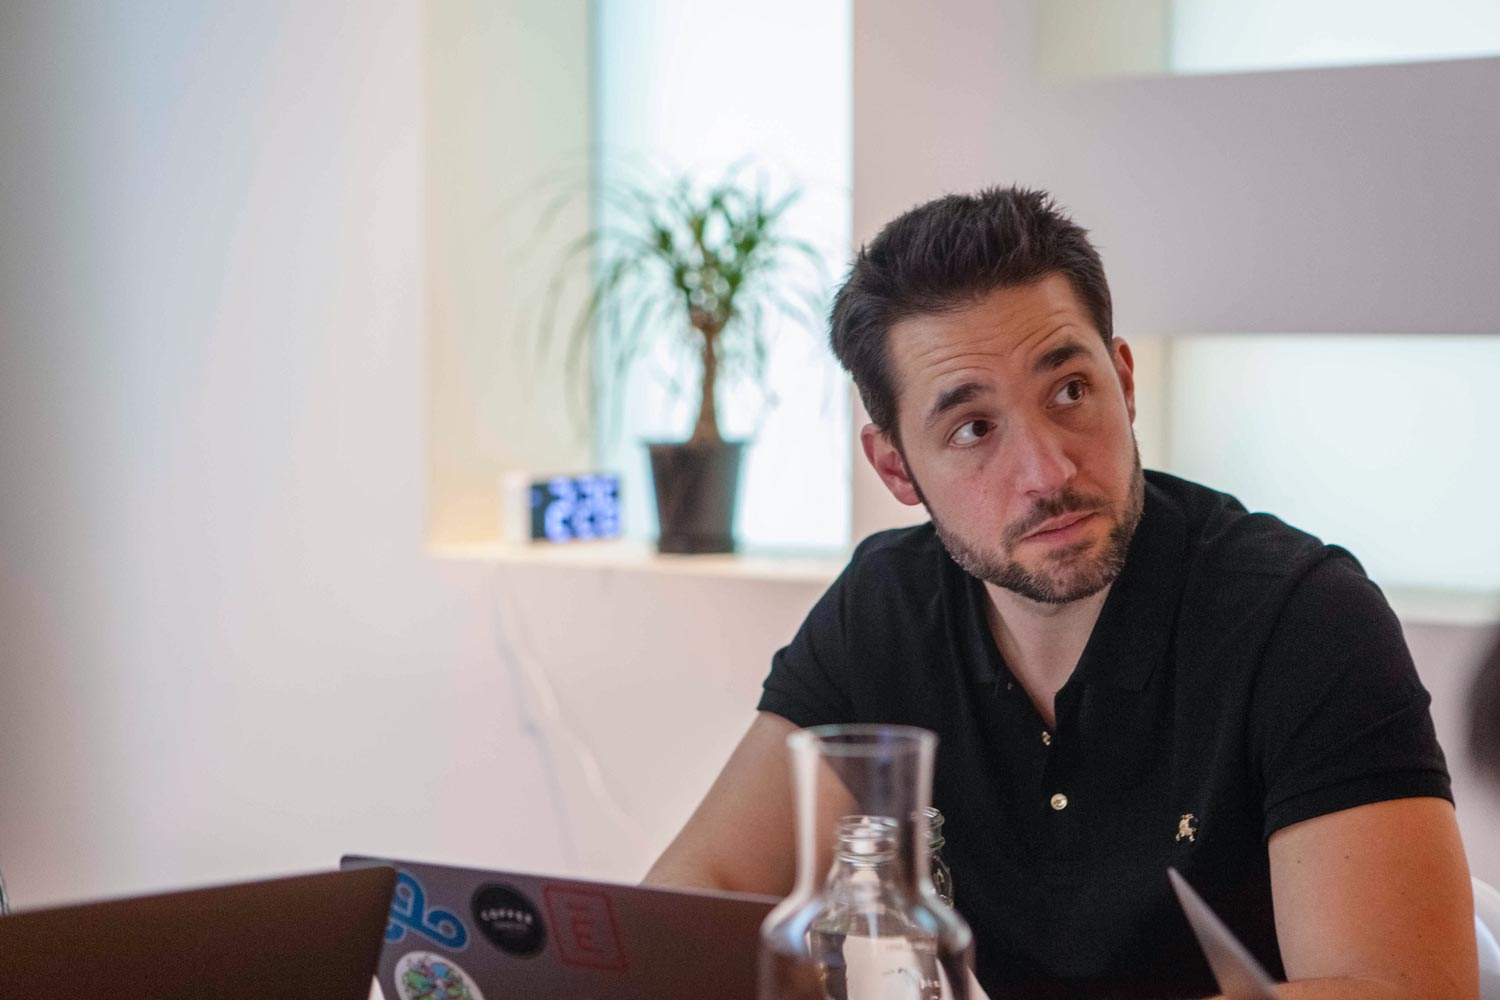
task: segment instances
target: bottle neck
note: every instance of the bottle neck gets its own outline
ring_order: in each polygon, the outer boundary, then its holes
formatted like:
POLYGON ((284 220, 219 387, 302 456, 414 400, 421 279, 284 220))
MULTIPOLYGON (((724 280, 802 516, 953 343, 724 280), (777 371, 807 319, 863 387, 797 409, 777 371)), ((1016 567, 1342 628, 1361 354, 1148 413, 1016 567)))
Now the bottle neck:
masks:
POLYGON ((923 814, 927 824, 928 847, 933 855, 938 854, 945 844, 945 839, 942 831, 945 821, 940 811, 933 807, 927 807, 923 814))
POLYGON ((837 825, 834 855, 826 881, 827 887, 879 883, 909 891, 915 890, 920 875, 915 856, 918 851, 926 858, 925 830, 919 830, 914 822, 901 823, 891 817, 862 816, 845 816, 837 825))

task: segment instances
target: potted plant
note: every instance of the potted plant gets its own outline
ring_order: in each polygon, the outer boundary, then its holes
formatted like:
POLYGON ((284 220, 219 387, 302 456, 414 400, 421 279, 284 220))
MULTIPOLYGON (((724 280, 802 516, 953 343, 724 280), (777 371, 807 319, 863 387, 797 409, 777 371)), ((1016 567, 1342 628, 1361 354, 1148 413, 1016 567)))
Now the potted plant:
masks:
POLYGON ((602 220, 569 247, 550 287, 543 319, 543 333, 552 331, 556 305, 566 281, 583 276, 587 285, 569 335, 568 362, 572 369, 587 360, 620 375, 662 338, 675 338, 690 351, 693 376, 688 382, 696 416, 685 440, 648 443, 659 523, 658 550, 667 554, 734 551, 733 527, 745 441, 724 439, 720 429, 718 391, 726 380, 747 376, 763 383, 767 350, 765 323, 774 314, 787 315, 811 328, 819 327, 824 270, 813 246, 786 233, 786 213, 801 194, 795 189, 772 196, 765 181, 742 183, 743 169, 737 166, 706 186, 683 174, 656 184, 611 184, 599 192, 602 220))

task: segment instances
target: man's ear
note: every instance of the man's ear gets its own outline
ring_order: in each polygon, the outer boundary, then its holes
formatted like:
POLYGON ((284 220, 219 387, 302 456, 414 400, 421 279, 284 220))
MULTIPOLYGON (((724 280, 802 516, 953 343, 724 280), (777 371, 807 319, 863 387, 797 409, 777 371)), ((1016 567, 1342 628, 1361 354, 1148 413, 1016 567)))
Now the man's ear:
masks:
POLYGON ((891 493, 899 502, 911 506, 919 505, 921 501, 904 460, 893 441, 870 422, 862 428, 860 433, 863 450, 870 464, 891 493))
POLYGON ((1133 357, 1128 342, 1114 337, 1111 352, 1118 377, 1120 381, 1130 420, 1134 422, 1136 415, 1134 392, 1133 357))

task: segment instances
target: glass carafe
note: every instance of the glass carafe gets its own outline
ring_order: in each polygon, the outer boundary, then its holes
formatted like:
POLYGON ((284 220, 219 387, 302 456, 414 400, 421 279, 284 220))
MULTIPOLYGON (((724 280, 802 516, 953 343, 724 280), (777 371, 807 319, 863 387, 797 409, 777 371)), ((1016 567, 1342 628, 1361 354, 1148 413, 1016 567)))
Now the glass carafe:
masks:
POLYGON ((797 811, 797 880, 792 894, 771 912, 762 928, 758 1000, 967 1000, 973 938, 967 924, 935 892, 931 876, 928 808, 937 737, 914 727, 850 725, 804 729, 789 736, 797 811))

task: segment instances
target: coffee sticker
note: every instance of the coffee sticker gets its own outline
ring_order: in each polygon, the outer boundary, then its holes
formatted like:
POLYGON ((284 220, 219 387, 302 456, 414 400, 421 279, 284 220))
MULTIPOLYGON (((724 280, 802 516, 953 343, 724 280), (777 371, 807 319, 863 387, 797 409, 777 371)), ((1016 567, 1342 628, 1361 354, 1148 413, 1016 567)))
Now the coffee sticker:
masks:
POLYGON ((477 890, 472 899, 471 911, 475 925, 483 936, 503 952, 518 957, 530 957, 539 953, 545 945, 546 934, 541 914, 528 898, 512 887, 496 883, 489 883, 477 890))

